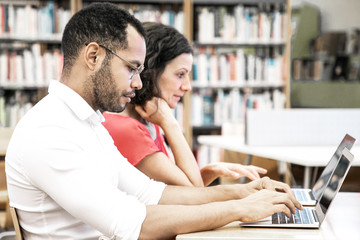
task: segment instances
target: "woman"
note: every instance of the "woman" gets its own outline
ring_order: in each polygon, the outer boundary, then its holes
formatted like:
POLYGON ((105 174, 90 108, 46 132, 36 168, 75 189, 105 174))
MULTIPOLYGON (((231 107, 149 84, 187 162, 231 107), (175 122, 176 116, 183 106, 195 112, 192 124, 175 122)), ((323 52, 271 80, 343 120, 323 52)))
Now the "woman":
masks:
POLYGON ((193 58, 192 48, 186 38, 174 28, 160 23, 146 22, 144 26, 147 36, 146 42, 147 50, 145 62, 145 69, 141 74, 143 88, 138 91, 123 113, 117 114, 104 112, 105 121, 104 125, 112 136, 115 144, 119 150, 128 160, 132 164, 152 179, 173 185, 206 186, 218 177, 225 176, 236 179, 242 176, 246 176, 251 179, 259 178, 259 173, 263 174, 267 172, 265 169, 253 166, 244 166, 240 164, 223 163, 211 164, 199 170, 194 156, 185 139, 178 123, 171 112, 177 105, 184 93, 191 90, 189 75, 192 68, 193 58), (160 128, 163 130, 171 150, 171 155, 167 150, 160 128))

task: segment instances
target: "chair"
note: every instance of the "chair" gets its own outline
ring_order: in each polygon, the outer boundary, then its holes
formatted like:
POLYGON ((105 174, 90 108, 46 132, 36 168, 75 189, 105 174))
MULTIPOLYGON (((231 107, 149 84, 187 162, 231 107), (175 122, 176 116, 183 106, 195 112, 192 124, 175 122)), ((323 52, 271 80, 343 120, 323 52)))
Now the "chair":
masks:
POLYGON ((21 229, 18 219, 17 215, 16 210, 15 208, 10 206, 10 210, 11 216, 13 223, 16 235, 16 239, 19 240, 23 240, 21 229))
POLYGON ((16 240, 16 235, 15 231, 7 231, 3 232, 0 232, 0 240, 16 240))
MULTIPOLYGON (((2 219, 2 227, 5 229, 12 229, 13 227, 13 223, 11 217, 10 209, 9 204, 7 193, 7 191, 1 191, 2 194, 0 198, 4 203, 5 201, 5 211, 3 214, 4 219, 2 219)), ((0 232, 0 240, 16 240, 16 232, 11 230, 7 230, 7 231, 0 232)))

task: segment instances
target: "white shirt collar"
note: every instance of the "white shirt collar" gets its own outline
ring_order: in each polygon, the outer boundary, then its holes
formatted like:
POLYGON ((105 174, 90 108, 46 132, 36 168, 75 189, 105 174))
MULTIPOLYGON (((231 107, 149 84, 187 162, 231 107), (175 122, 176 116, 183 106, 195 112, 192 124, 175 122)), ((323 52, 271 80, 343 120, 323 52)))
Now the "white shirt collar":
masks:
POLYGON ((88 103, 77 93, 72 89, 60 82, 53 79, 50 83, 48 92, 55 95, 61 99, 73 112, 80 120, 84 120, 88 119, 91 122, 96 123, 100 123, 105 120, 103 116, 99 110, 94 111, 88 103))

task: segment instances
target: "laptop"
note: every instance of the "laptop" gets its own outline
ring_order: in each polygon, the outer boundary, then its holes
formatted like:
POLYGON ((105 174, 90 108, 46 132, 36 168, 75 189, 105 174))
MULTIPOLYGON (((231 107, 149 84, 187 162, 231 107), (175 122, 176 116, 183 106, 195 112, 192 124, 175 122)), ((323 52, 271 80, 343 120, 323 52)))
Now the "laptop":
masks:
POLYGON ((327 213, 333 200, 341 187, 346 176, 350 168, 351 164, 353 160, 353 156, 346 147, 344 149, 341 155, 339 160, 324 189, 321 197, 314 207, 306 207, 302 210, 296 210, 296 214, 292 214, 289 219, 284 213, 276 213, 269 217, 256 222, 246 223, 240 223, 241 226, 254 227, 259 227, 302 228, 319 228, 324 220, 327 213))
POLYGON ((317 199, 320 199, 324 191, 326 184, 335 168, 337 163, 344 148, 351 149, 354 144, 356 139, 348 134, 346 134, 328 163, 322 172, 320 176, 311 189, 297 188, 293 188, 292 190, 296 198, 302 205, 309 206, 315 206, 317 199))

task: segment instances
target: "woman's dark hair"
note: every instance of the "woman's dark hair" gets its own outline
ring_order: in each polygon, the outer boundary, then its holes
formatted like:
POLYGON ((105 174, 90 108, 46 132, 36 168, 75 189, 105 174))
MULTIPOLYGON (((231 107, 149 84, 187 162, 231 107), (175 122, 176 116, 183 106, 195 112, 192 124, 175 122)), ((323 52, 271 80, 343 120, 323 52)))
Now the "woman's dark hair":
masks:
POLYGON ((68 74, 80 51, 87 43, 96 42, 105 46, 114 51, 121 49, 125 49, 128 47, 127 36, 127 32, 126 30, 129 24, 132 26, 145 38, 145 32, 140 21, 135 18, 127 11, 116 6, 116 5, 109 3, 93 3, 79 11, 70 19, 65 28, 62 39, 62 49, 64 56, 64 65, 63 74, 68 74))
POLYGON ((142 89, 136 91, 136 96, 132 99, 132 103, 142 106, 154 96, 159 97, 161 95, 158 83, 159 76, 163 73, 166 66, 173 59, 184 53, 193 53, 193 50, 185 36, 172 27, 164 24, 152 22, 144 22, 143 24, 146 34, 146 48, 145 69, 141 74, 141 77, 143 85, 142 89))

